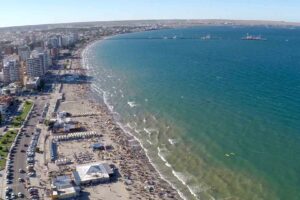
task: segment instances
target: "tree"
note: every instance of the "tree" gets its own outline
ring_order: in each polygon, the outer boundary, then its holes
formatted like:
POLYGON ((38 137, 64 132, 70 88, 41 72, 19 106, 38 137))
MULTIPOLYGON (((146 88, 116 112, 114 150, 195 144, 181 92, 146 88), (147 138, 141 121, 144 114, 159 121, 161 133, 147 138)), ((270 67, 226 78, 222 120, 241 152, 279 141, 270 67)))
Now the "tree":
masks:
POLYGON ((4 152, 8 152, 9 151, 8 147, 5 147, 4 152))

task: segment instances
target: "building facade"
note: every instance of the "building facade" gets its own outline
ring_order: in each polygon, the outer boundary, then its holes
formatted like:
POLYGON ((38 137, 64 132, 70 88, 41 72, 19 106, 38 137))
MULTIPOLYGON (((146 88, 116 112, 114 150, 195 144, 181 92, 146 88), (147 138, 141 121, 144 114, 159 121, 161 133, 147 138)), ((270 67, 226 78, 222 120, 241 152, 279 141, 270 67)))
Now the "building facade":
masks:
POLYGON ((11 59, 4 62, 3 71, 3 81, 6 85, 7 84, 14 82, 19 82, 20 80, 20 66, 19 62, 15 59, 11 59))
POLYGON ((40 49, 39 50, 35 50, 31 53, 31 57, 27 59, 27 73, 28 77, 34 78, 35 77, 40 77, 44 75, 47 72, 49 64, 51 59, 47 51, 44 51, 40 49))
POLYGON ((19 47, 18 50, 18 54, 20 58, 21 61, 26 61, 30 56, 30 48, 27 46, 21 46, 23 47, 19 47))
POLYGON ((27 76, 31 78, 38 77, 44 76, 43 75, 43 70, 44 72, 43 65, 43 60, 42 60, 38 57, 31 57, 33 58, 28 58, 26 64, 26 66, 27 76))

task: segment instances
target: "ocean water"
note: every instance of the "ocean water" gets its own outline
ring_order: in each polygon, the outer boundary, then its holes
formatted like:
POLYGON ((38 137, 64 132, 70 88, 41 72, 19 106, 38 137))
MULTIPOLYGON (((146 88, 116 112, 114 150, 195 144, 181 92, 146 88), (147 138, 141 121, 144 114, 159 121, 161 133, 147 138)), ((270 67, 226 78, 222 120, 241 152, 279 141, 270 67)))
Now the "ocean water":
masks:
POLYGON ((138 138, 145 149, 150 159, 163 177, 173 185, 184 199, 273 199, 300 199, 300 28, 246 27, 196 27, 193 28, 172 29, 137 33, 115 36, 92 45, 83 52, 84 63, 93 77, 93 95, 104 100, 124 129, 138 138), (257 35, 261 34, 268 41, 249 41, 241 40, 247 33, 257 35), (211 35, 211 40, 200 40, 207 34, 211 35))

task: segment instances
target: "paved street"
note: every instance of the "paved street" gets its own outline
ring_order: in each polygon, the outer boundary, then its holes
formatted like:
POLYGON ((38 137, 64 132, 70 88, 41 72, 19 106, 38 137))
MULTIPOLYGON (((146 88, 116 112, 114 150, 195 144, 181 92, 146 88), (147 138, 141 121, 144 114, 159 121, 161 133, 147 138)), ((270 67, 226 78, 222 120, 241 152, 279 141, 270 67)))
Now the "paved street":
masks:
POLYGON ((22 169, 26 171, 27 164, 26 159, 27 159, 26 155, 26 151, 31 141, 32 137, 33 134, 39 119, 41 113, 46 103, 46 98, 44 98, 38 97, 36 100, 34 96, 31 100, 35 100, 34 103, 34 107, 32 112, 29 118, 28 122, 24 127, 21 138, 18 143, 16 150, 16 152, 14 155, 13 164, 14 168, 13 177, 13 182, 10 186, 12 187, 14 193, 17 194, 20 192, 26 196, 24 197, 30 199, 29 195, 26 189, 26 183, 28 178, 27 173, 20 173, 18 169, 22 169), (19 178, 21 178, 26 181, 24 182, 19 182, 19 178))

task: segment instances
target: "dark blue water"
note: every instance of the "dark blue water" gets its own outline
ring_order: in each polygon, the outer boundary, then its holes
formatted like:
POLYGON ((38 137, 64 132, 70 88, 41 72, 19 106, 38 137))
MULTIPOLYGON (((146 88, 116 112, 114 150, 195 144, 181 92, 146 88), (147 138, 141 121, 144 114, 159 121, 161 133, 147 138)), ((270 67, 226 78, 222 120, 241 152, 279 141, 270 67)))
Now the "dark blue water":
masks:
POLYGON ((164 30, 123 35, 114 37, 97 43, 87 50, 86 56, 88 65, 93 69, 95 91, 102 95, 101 88, 105 93, 106 102, 119 114, 118 118, 124 126, 138 137, 148 151, 149 156, 164 176, 189 199, 198 198, 205 199, 220 198, 245 199, 300 199, 300 74, 300 29, 256 27, 198 27, 194 28, 164 30), (262 35, 268 41, 247 41, 240 39, 247 34, 262 35), (211 40, 200 40, 207 34, 211 35, 211 40))

